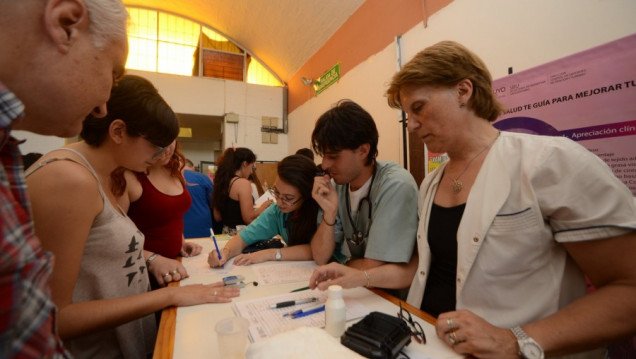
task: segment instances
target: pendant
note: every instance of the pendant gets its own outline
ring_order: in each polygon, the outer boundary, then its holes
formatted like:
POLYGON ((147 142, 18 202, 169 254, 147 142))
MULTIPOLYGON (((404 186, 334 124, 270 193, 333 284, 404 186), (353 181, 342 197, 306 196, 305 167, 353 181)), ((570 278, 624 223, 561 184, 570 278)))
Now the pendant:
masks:
POLYGON ((455 193, 459 193, 463 188, 463 183, 457 179, 453 179, 452 187, 452 191, 455 193))

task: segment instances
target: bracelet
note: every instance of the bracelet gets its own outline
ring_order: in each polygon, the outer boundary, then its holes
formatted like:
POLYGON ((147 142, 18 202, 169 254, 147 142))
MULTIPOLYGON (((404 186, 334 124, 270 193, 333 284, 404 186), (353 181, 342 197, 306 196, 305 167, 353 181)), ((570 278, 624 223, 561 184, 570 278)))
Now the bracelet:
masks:
POLYGON ((364 274, 366 278, 366 282, 367 280, 365 287, 369 288, 370 286, 370 277, 368 273, 366 272, 368 271, 363 271, 364 274))
POLYGON ((322 222, 329 226, 333 227, 334 226, 336 222, 335 218, 334 217, 334 222, 332 223, 328 223, 323 214, 323 218, 322 222))
POLYGON ((156 253, 154 253, 150 255, 146 261, 146 268, 149 269, 151 262, 159 255, 156 253))

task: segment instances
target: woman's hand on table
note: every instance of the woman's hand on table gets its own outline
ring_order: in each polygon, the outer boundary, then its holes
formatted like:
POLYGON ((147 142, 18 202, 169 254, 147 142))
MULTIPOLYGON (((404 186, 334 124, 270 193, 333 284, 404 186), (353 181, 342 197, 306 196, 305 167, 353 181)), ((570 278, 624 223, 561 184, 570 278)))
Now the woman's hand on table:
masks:
POLYGON ((198 244, 192 242, 184 241, 180 253, 182 257, 189 257, 196 256, 200 254, 202 250, 202 246, 198 244))
POLYGON ((366 282, 366 277, 363 271, 333 262, 326 265, 321 266, 315 269, 312 274, 309 281, 309 286, 312 290, 317 288, 320 290, 326 290, 331 285, 339 285, 345 288, 352 288, 364 286, 366 282))
POLYGON ((186 269, 178 260, 167 258, 159 255, 151 264, 150 268, 148 268, 149 272, 153 275, 159 285, 163 287, 172 282, 177 282, 188 277, 189 277, 186 269))
POLYGON ((466 310, 459 310, 440 314, 435 325, 437 336, 446 343, 457 353, 467 355, 471 355, 478 358, 518 358, 519 349, 516 339, 510 330, 493 326, 482 318, 470 311, 466 310))
POLYGON ((259 251, 245 254, 241 254, 237 256, 234 260, 234 265, 247 265, 265 262, 274 259, 274 250, 261 250, 259 251))
POLYGON ((240 294, 240 289, 236 288, 226 287, 222 281, 206 285, 200 284, 188 285, 176 287, 170 287, 166 289, 173 291, 174 305, 177 306, 188 306, 206 303, 224 303, 231 302, 233 297, 238 297, 240 294))

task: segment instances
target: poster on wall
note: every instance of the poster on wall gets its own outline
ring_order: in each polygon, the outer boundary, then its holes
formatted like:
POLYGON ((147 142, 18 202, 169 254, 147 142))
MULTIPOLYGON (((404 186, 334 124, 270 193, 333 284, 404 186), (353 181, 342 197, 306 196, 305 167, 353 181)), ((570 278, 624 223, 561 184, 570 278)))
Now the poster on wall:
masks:
POLYGON ((492 90, 507 109, 493 125, 501 130, 555 136, 565 136, 577 142, 604 160, 612 169, 615 175, 625 183, 636 196, 636 34, 494 81, 492 90))

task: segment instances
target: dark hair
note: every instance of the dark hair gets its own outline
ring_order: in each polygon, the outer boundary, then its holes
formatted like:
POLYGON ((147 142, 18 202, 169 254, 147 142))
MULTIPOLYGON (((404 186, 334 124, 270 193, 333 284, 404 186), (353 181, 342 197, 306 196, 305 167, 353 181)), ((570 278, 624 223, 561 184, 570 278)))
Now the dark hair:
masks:
MULTIPOLYGON (((177 137, 179 130, 178 120, 174 112, 160 95, 152 83, 146 79, 135 75, 125 75, 112 88, 110 97, 107 103, 107 116, 100 118, 90 115, 85 118, 80 136, 87 144, 97 147, 101 145, 108 135, 110 124, 118 118, 126 124, 126 134, 132 137, 143 137, 153 144, 159 147, 166 147, 177 137)), ((111 191, 118 196, 124 193, 126 182, 124 176, 125 169, 117 168, 111 174, 111 191)))
POLYGON ((372 117, 369 113, 356 103, 350 100, 341 100, 336 105, 319 117, 314 128, 311 139, 313 150, 321 156, 330 151, 338 152, 345 149, 354 150, 360 146, 367 143, 371 146, 366 162, 366 166, 372 164, 377 156, 378 152, 377 147, 379 135, 374 121, 372 117))
POLYGON ((303 200, 301 207, 296 210, 289 216, 287 228, 290 229, 289 236, 289 246, 309 243, 317 229, 317 217, 319 206, 313 198, 311 193, 317 168, 313 161, 302 155, 290 155, 279 162, 277 166, 277 172, 279 179, 296 188, 299 192, 303 200))
POLYGON ((101 119, 90 114, 83 122, 83 126, 80 136, 88 144, 92 146, 98 146, 102 144, 108 134, 109 126, 114 120, 119 119, 126 123, 126 134, 133 137, 143 137, 153 144, 159 147, 166 147, 177 137, 179 130, 178 120, 174 112, 161 96, 151 82, 141 77, 133 75, 125 75, 112 88, 110 98, 107 103, 107 115, 101 119))
POLYGON ((230 187, 230 182, 235 176, 236 171, 240 169, 243 162, 252 163, 256 162, 256 156, 250 149, 241 147, 237 148, 230 148, 226 149, 219 159, 217 165, 217 170, 214 177, 214 190, 212 194, 212 206, 222 212, 222 210, 225 206, 229 197, 230 187))
POLYGON ((299 155, 303 155, 314 161, 314 153, 311 149, 307 148, 300 148, 302 149, 298 149, 295 154, 299 155))
POLYGON ((23 165, 25 169, 29 168, 33 163, 37 162, 42 155, 41 153, 31 152, 22 156, 23 165))
POLYGON ((466 78, 473 84, 473 93, 467 104, 468 108, 473 110, 476 115, 491 122, 496 120, 504 108, 496 98, 492 90, 492 77, 483 61, 476 55, 461 44, 451 41, 442 41, 425 49, 417 54, 398 72, 394 75, 387 93, 387 101, 392 108, 401 108, 400 90, 406 85, 453 87, 466 78))

